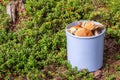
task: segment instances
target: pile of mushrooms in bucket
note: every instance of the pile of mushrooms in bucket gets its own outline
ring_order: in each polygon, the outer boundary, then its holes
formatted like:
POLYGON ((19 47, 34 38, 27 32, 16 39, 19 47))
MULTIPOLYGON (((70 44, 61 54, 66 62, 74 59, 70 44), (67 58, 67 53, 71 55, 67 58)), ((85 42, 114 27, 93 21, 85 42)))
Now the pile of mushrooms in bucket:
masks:
POLYGON ((104 26, 102 25, 93 24, 95 23, 92 21, 88 21, 86 22, 85 20, 84 22, 80 22, 75 26, 70 27, 68 30, 68 32, 72 34, 73 35, 81 37, 85 37, 96 36, 101 33, 104 28, 104 26))

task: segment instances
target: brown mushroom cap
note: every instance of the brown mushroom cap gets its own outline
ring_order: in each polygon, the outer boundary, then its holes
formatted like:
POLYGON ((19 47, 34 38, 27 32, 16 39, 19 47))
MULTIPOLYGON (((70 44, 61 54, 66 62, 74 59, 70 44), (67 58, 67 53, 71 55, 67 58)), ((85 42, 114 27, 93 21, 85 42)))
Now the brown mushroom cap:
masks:
POLYGON ((73 26, 73 28, 78 29, 81 27, 79 26, 73 26))
POLYGON ((93 21, 89 21, 91 22, 86 22, 84 26, 84 28, 91 30, 93 30, 95 28, 94 23, 93 21))
POLYGON ((84 28, 80 28, 75 32, 75 36, 85 37, 89 36, 93 36, 93 33, 91 32, 92 31, 84 28))

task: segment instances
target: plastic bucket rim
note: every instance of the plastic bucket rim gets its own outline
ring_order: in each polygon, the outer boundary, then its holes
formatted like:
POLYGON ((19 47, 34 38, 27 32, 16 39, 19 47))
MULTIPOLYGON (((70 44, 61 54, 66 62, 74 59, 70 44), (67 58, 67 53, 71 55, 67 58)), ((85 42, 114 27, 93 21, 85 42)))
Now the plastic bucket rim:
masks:
MULTIPOLYGON (((68 32, 67 27, 68 29, 69 25, 75 23, 75 22, 71 22, 73 23, 68 24, 65 29, 66 33, 67 34, 73 37, 83 39, 91 38, 95 38, 100 36, 104 34, 106 30, 106 28, 103 29, 101 33, 96 36, 85 37, 81 37, 73 35, 72 34, 68 32)), ((87 21, 91 21, 89 20, 78 20, 80 21, 76 21, 76 22, 87 21)), ((102 25, 101 23, 97 22, 98 23, 102 25)), ((97 21, 92 21, 95 22, 97 21)), ((72 27, 72 26, 71 25, 71 27, 72 27)))

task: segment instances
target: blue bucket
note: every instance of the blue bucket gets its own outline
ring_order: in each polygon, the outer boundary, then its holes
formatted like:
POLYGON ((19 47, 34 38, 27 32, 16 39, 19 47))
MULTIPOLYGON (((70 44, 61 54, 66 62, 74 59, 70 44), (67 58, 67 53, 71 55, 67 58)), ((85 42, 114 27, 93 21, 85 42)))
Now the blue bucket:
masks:
MULTIPOLYGON (((69 33, 67 29, 78 24, 78 22, 89 21, 87 20, 82 20, 75 22, 71 23, 66 27, 66 31, 67 45, 67 56, 68 62, 72 65, 72 69, 73 68, 77 67, 78 71, 81 71, 82 69, 86 69, 89 71, 87 72, 92 72, 97 70, 101 68, 103 64, 103 59, 104 43, 104 39, 106 28, 104 30, 103 29, 101 33, 96 36, 86 37, 78 37, 69 33)), ((94 24, 102 25, 101 23, 97 22, 94 21, 94 24)))

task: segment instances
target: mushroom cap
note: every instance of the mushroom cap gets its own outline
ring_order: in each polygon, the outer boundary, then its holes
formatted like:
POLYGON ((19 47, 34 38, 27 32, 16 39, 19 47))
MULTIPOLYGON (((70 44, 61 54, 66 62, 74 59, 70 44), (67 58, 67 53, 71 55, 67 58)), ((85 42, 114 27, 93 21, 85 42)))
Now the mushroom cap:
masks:
POLYGON ((95 28, 94 23, 93 21, 89 21, 91 22, 87 22, 84 24, 84 28, 91 30, 93 30, 95 28))
POLYGON ((93 34, 91 30, 83 28, 79 28, 75 33, 75 37, 76 36, 84 37, 93 36, 93 34))

